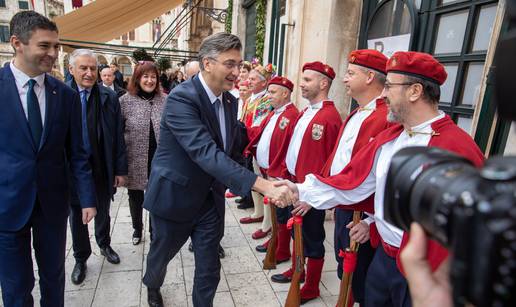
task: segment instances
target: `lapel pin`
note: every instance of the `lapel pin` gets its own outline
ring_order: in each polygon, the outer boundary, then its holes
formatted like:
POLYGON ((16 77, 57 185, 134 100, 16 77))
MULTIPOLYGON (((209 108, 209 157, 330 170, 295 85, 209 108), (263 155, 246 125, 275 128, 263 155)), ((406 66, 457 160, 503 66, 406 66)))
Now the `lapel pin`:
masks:
POLYGON ((57 94, 55 90, 52 92, 55 96, 57 94))

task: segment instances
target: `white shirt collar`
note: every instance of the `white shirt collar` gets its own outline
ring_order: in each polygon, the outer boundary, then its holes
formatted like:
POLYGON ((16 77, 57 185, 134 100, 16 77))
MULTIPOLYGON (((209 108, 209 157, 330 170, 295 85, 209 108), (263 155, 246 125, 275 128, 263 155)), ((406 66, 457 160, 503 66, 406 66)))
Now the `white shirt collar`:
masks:
POLYGON ((274 108, 274 113, 280 113, 284 111, 285 111, 285 110, 287 107, 288 106, 293 103, 291 102, 288 103, 279 108, 275 109, 274 108))
POLYGON ((30 77, 22 71, 17 68, 14 64, 14 60, 10 63, 10 67, 13 74, 16 80, 24 87, 26 86, 29 79, 34 79, 40 88, 43 87, 45 79, 45 73, 43 73, 39 75, 32 78, 30 77))
POLYGON ((102 84, 103 86, 108 88, 112 88, 110 89, 114 90, 114 83, 110 86, 103 83, 102 84))
POLYGON ((209 88, 202 75, 202 73, 199 73, 198 75, 201 83, 208 96, 209 99, 212 104, 218 99, 222 104, 222 93, 218 96, 216 96, 210 88, 209 88))
POLYGON ((323 101, 313 104, 309 104, 308 107, 309 109, 318 110, 316 109, 321 109, 323 105, 323 101))
POLYGON ((381 97, 379 96, 375 98, 363 107, 360 107, 358 110, 358 112, 363 111, 375 110, 376 108, 376 101, 381 97))
POLYGON ((411 127, 411 131, 422 131, 429 127, 434 122, 443 118, 444 118, 445 114, 443 111, 439 110, 439 115, 425 122, 413 127, 411 127))
POLYGON ((91 93, 92 88, 87 89, 82 87, 81 86, 77 84, 78 89, 79 93, 83 91, 84 90, 86 90, 88 94, 91 93))
POLYGON ((265 88, 264 90, 256 94, 252 94, 250 100, 250 101, 254 101, 256 99, 265 95, 266 92, 265 88))

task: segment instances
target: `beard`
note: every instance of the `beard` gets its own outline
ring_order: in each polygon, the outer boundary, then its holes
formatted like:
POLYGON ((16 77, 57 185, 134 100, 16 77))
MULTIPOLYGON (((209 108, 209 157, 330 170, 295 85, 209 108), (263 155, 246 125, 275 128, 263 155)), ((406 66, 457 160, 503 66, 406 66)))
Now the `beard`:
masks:
POLYGON ((387 117, 387 121, 394 123, 398 123, 402 124, 407 115, 408 111, 407 107, 402 103, 398 105, 397 109, 395 108, 389 103, 389 107, 387 117))

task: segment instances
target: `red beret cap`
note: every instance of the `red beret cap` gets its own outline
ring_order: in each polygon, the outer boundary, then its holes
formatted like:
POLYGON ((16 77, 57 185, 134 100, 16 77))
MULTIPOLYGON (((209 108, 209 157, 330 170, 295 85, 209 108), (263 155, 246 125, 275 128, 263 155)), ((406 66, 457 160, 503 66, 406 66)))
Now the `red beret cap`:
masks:
POLYGON ((331 66, 322 63, 322 62, 317 61, 315 62, 304 63, 302 70, 303 72, 306 70, 311 70, 316 71, 323 74, 332 80, 334 79, 336 75, 335 72, 331 66))
POLYGON ((359 50, 355 50, 351 52, 348 57, 348 62, 352 64, 363 66, 386 74, 386 64, 388 59, 385 55, 380 52, 376 50, 370 49, 363 49, 359 50))
POLYGON ((387 72, 397 73, 411 75, 418 77, 437 83, 438 85, 442 85, 445 81, 447 77, 447 73, 444 68, 445 67, 432 56, 430 54, 418 52, 403 52, 399 51, 399 52, 394 53, 387 63, 387 72))
POLYGON ((284 77, 279 76, 275 76, 268 82, 268 86, 272 84, 273 84, 285 87, 291 91, 293 91, 294 85, 290 80, 284 77))

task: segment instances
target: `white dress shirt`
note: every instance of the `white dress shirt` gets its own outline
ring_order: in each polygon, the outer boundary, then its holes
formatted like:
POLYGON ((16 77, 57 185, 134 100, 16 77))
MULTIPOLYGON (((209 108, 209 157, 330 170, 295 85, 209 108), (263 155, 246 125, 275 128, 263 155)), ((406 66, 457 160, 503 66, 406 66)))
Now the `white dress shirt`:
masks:
POLYGON ((374 164, 368 177, 356 188, 352 190, 339 190, 332 187, 321 182, 312 174, 307 175, 304 184, 297 184, 299 191, 299 200, 309 203, 313 207, 319 209, 328 209, 336 206, 340 204, 347 205, 355 204, 365 199, 375 192, 374 203, 374 219, 379 233, 383 241, 392 246, 399 247, 403 234, 402 230, 388 223, 384 218, 384 193, 388 170, 393 156, 396 152, 403 148, 413 146, 427 146, 431 138, 432 129, 430 124, 445 117, 444 113, 440 112, 440 115, 411 129, 412 131, 422 133, 411 136, 405 130, 395 139, 381 146, 376 153, 374 164))
POLYGON ((36 85, 34 86, 34 90, 38 100, 41 115, 42 119, 42 124, 44 128, 45 124, 46 104, 45 79, 45 73, 39 75, 32 78, 27 75, 16 67, 12 61, 10 64, 10 68, 14 76, 15 81, 22 105, 23 110, 28 121, 27 100, 27 95, 29 87, 27 82, 31 79, 34 79, 36 81, 36 85))
POLYGON ((332 162, 330 173, 332 176, 341 172, 351 159, 352 152, 362 125, 366 118, 370 116, 372 112, 376 109, 376 101, 378 96, 361 109, 360 107, 349 120, 346 125, 340 140, 339 139, 339 144, 332 162))
POLYGON ((288 170, 290 174, 296 176, 295 172, 297 160, 305 132, 309 124, 317 113, 323 106, 322 100, 321 102, 308 106, 305 110, 302 116, 298 121, 296 125, 290 142, 288 148, 286 156, 286 165, 288 170))
POLYGON ((206 92, 211 103, 214 104, 217 99, 220 101, 218 113, 219 118, 218 119, 221 133, 223 141, 224 149, 226 149, 226 130, 225 117, 223 103, 224 103, 223 99, 223 95, 222 93, 218 96, 216 96, 213 92, 208 86, 203 78, 202 73, 197 74, 201 83, 203 87, 206 92))
POLYGON ((103 86, 109 88, 114 91, 115 91, 114 84, 110 85, 112 86, 105 85, 107 84, 102 83, 103 86))
POLYGON ((277 121, 282 113, 286 110, 287 106, 291 104, 291 102, 279 108, 273 110, 274 113, 270 120, 267 124, 262 133, 259 141, 257 147, 256 157, 257 163, 261 168, 268 169, 270 163, 269 159, 270 151, 270 145, 274 129, 276 126, 277 121))

